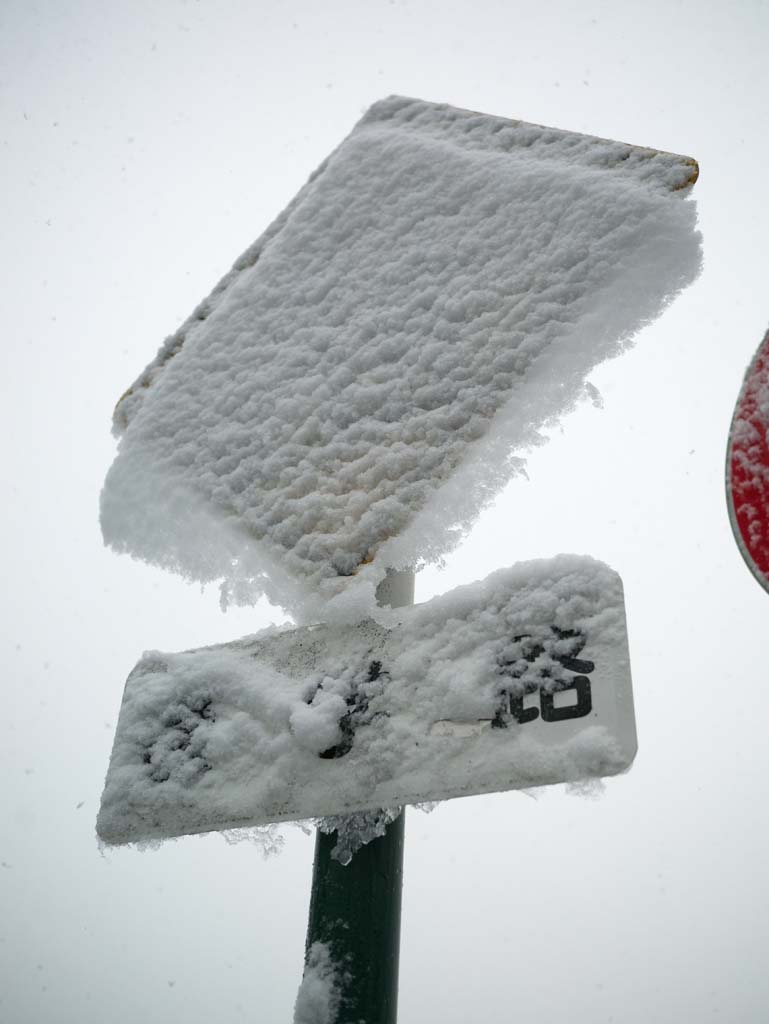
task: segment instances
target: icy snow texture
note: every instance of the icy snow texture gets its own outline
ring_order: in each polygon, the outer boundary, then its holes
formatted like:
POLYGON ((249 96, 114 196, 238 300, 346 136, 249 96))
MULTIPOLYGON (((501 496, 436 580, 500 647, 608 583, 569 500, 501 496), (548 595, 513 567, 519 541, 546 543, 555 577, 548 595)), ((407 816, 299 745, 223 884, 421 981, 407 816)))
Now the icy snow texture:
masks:
POLYGON ((102 529, 108 544, 201 581, 224 580, 224 596, 247 602, 263 591, 302 621, 360 616, 386 566, 403 567, 443 555, 521 463, 510 455, 538 442, 538 429, 585 396, 585 375, 600 361, 615 354, 697 274, 700 257, 695 206, 682 197, 697 175, 695 162, 681 157, 397 96, 376 103, 287 208, 162 349, 116 407, 115 431, 124 435, 102 495, 102 529))
POLYGON ((412 608, 400 609, 404 621, 390 630, 368 619, 354 626, 317 626, 267 631, 234 643, 180 654, 146 653, 127 681, 97 827, 103 841, 114 844, 213 830, 379 809, 461 795, 590 778, 622 771, 632 760, 636 748, 621 581, 611 569, 590 559, 564 555, 552 560, 525 563, 412 608), (548 700, 574 706, 577 678, 590 686, 591 704, 581 717, 544 720, 548 700), (524 699, 516 719, 511 696, 524 699))
POLYGON ((335 1024, 340 1001, 340 990, 339 971, 333 961, 329 947, 324 943, 316 942, 309 948, 302 981, 299 988, 295 1005, 293 1023, 298 1024, 335 1024))
POLYGON ((384 835, 388 826, 399 817, 403 809, 398 807, 355 812, 351 814, 321 818, 317 823, 319 830, 326 834, 336 834, 336 842, 331 851, 331 858, 344 865, 349 864, 357 851, 374 840, 384 835))
POLYGON ((747 373, 737 403, 731 428, 727 468, 727 493, 732 524, 741 551, 749 567, 761 584, 769 590, 769 335, 768 331, 747 373))

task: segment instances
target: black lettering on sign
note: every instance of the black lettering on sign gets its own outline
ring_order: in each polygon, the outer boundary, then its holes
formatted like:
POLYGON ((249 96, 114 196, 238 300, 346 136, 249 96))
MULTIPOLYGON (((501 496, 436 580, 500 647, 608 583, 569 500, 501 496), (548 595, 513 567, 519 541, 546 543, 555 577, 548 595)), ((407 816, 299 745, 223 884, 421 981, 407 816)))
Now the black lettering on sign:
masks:
MULTIPOLYGON (((365 669, 361 670, 351 682, 349 692, 344 695, 347 709, 339 722, 341 741, 318 755, 324 759, 336 759, 346 756, 352 748, 357 729, 370 723, 378 715, 371 711, 369 704, 373 698, 380 695, 390 676, 383 668, 381 661, 372 659, 365 669)), ((306 702, 311 703, 312 697, 306 702)))
POLYGON ((587 676, 594 671, 595 662, 579 657, 588 641, 582 630, 564 630, 551 625, 548 633, 539 637, 528 634, 515 636, 499 660, 499 674, 510 681, 498 691, 498 701, 491 727, 507 728, 510 718, 522 725, 541 716, 543 721, 551 723, 584 717, 592 711, 591 683, 587 676), (573 692, 577 701, 556 707, 554 694, 573 692), (539 705, 524 706, 525 698, 535 693, 539 695, 539 705))

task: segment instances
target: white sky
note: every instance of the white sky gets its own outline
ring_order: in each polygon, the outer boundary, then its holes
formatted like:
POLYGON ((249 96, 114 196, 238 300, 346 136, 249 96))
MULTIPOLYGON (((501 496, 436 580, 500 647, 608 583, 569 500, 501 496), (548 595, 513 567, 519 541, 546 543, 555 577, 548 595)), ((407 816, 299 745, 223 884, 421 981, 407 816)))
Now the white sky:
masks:
POLYGON ((97 520, 98 491, 115 449, 108 428, 113 404, 158 346, 280 209, 373 100, 394 92, 693 155, 702 167, 696 191, 705 251, 704 274, 624 357, 591 376, 606 404, 571 416, 445 566, 418 579, 419 600, 521 559, 571 550, 607 560, 624 578, 639 737, 637 763, 594 801, 551 790, 535 801, 519 794, 471 798, 407 817, 399 1022, 595 1022, 764 1021, 769 1003, 767 881, 766 639, 769 599, 748 572, 731 537, 722 488, 726 433, 742 375, 769 322, 765 249, 769 214, 762 190, 769 157, 768 3, 554 3, 474 2, 22 3, 7 0, 0 11, 0 123, 5 331, 2 348, 4 601, 1 643, 5 725, 0 757, 0 1021, 69 1023, 288 1021, 301 974, 313 839, 289 829, 282 854, 265 860, 252 845, 229 846, 218 836, 180 840, 154 852, 98 853, 93 828, 125 676, 145 648, 175 650, 238 637, 278 618, 268 606, 220 614, 216 596, 102 549, 97 520))

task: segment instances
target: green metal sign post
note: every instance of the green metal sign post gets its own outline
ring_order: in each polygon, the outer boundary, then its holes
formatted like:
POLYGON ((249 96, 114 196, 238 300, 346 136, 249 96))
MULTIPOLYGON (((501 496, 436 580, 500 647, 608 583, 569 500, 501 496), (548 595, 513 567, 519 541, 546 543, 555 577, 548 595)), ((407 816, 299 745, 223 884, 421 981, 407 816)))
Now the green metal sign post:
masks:
POLYGON ((326 944, 340 970, 339 977, 342 986, 339 1012, 334 1024, 395 1024, 397 1015, 398 975, 405 808, 398 818, 387 826, 386 833, 357 851, 348 865, 344 866, 330 856, 337 839, 337 833, 317 833, 307 941, 307 951, 316 941, 326 944))
MULTIPOLYGON (((405 813, 405 807, 396 819, 387 825, 386 832, 358 850, 346 866, 331 856, 338 839, 337 833, 317 832, 306 947, 306 954, 317 941, 326 944, 339 971, 338 981, 341 985, 339 1010, 334 1024, 395 1024, 397 1017, 398 978, 405 813)), ((399 607, 414 604, 414 572, 389 572, 377 591, 378 604, 399 607)))

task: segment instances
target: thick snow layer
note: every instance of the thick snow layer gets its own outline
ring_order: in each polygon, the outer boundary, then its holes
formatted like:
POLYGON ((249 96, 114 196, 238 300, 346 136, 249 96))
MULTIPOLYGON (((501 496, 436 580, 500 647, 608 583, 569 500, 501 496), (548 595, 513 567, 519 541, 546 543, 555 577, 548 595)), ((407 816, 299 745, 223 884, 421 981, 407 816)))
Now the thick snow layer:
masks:
POLYGON ((731 520, 739 546, 751 570, 762 585, 769 590, 769 335, 768 331, 747 373, 737 403, 731 428, 727 467, 727 490, 731 520))
POLYGON ((616 773, 631 764, 636 747, 622 590, 619 576, 600 562, 565 554, 555 559, 521 564, 412 608, 400 609, 403 621, 389 630, 369 619, 353 626, 334 625, 273 630, 230 644, 179 654, 146 653, 127 681, 96 830, 106 843, 118 844, 189 833, 377 809, 477 793, 591 778, 616 773))
POLYGON ((447 551, 521 463, 510 455, 538 442, 538 429, 586 395, 585 375, 599 362, 618 353, 697 273, 701 254, 694 204, 683 197, 697 174, 695 162, 682 157, 410 99, 392 97, 374 105, 282 214, 162 349, 116 407, 115 430, 124 436, 102 493, 102 530, 108 544, 201 581, 224 580, 224 593, 244 602, 264 591, 302 621, 361 616, 387 566, 404 567, 447 551))
POLYGON ((330 948, 325 943, 317 942, 310 947, 307 955, 303 977, 296 999, 293 1022, 297 1024, 335 1024, 340 1001, 340 971, 333 961, 330 948))

